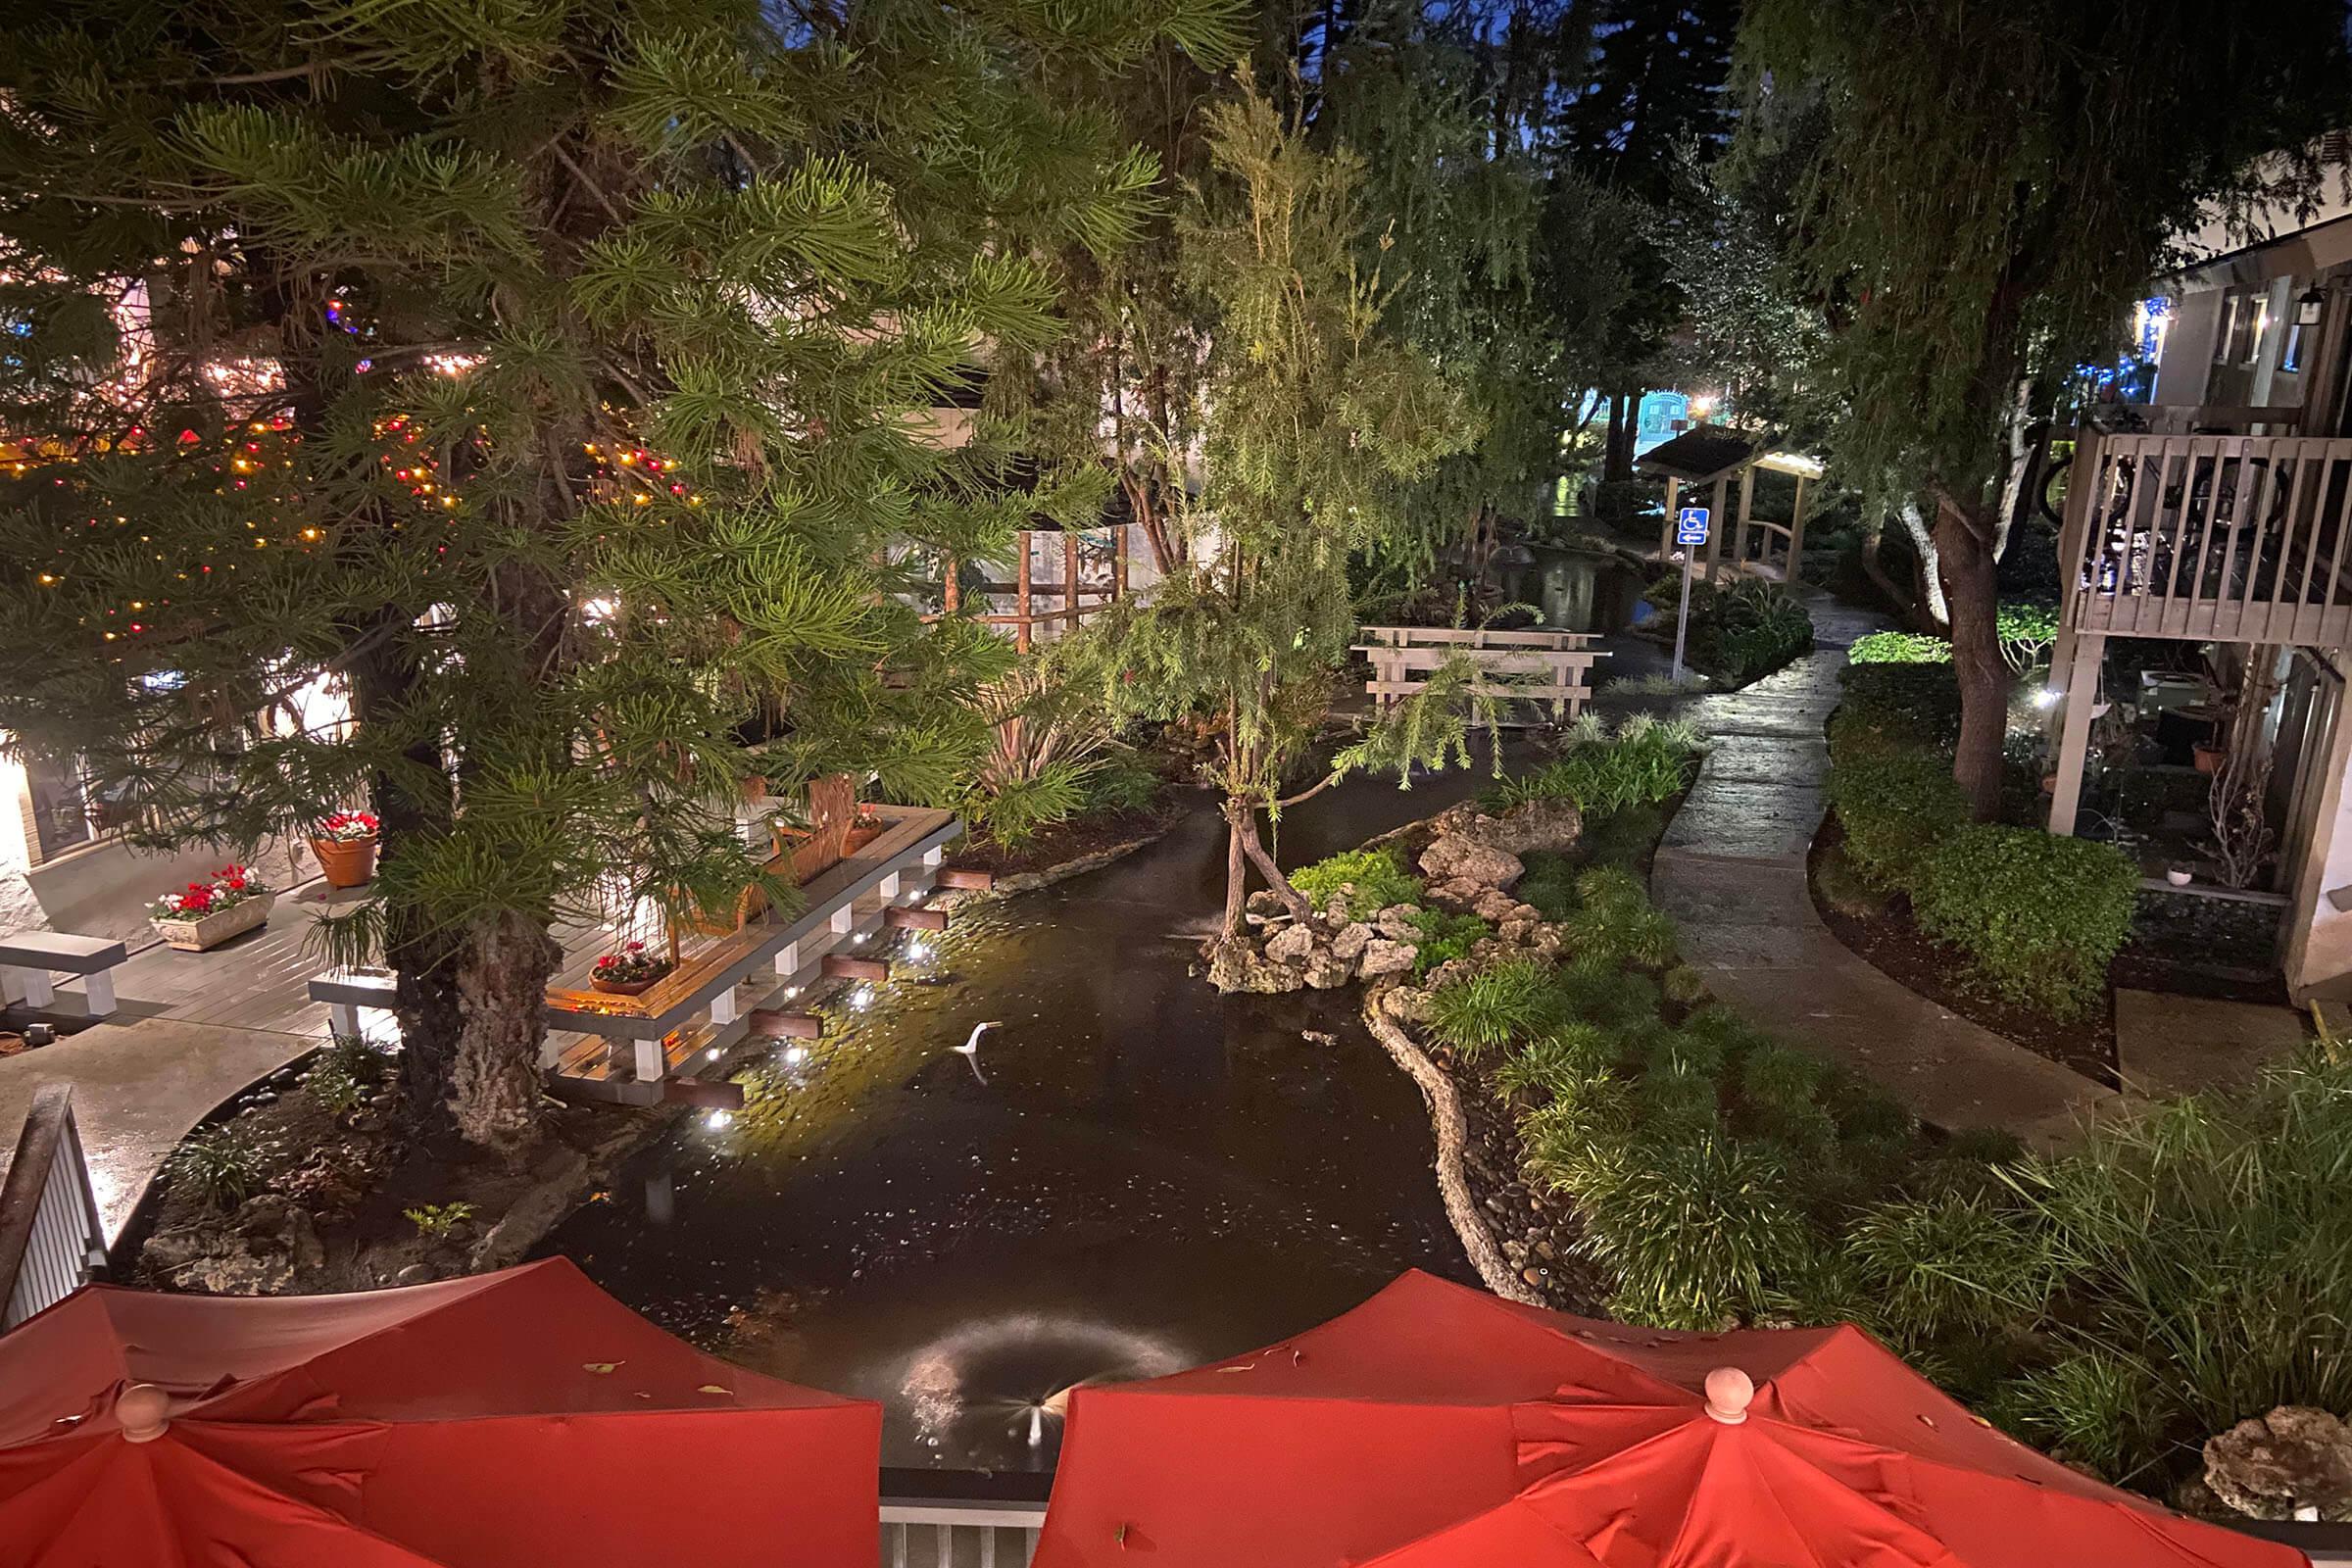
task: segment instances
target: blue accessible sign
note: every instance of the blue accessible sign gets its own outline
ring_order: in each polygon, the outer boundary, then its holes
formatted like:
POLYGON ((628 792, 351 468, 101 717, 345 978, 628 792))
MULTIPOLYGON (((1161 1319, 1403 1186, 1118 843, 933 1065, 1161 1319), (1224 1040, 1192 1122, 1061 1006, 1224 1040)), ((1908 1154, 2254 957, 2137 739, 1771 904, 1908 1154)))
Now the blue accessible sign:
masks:
POLYGON ((1704 507, 1684 507, 1678 511, 1676 541, 1678 545, 1690 546, 1702 545, 1707 542, 1710 514, 1709 509, 1704 507))

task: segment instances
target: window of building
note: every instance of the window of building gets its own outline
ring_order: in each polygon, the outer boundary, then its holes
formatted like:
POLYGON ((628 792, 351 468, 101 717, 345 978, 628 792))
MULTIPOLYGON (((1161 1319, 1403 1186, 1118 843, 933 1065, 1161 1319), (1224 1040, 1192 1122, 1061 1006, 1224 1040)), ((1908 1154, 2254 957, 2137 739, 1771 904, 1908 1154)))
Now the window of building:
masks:
POLYGON ((86 784, 78 765, 29 757, 24 767, 30 807, 29 817, 35 842, 32 847, 43 861, 95 841, 100 830, 89 808, 86 784))
POLYGON ((2324 306, 2319 290, 2315 288, 2295 301, 2291 308, 2292 315, 2281 349, 2278 371, 2287 374, 2300 373, 2307 340, 2318 330, 2324 306))

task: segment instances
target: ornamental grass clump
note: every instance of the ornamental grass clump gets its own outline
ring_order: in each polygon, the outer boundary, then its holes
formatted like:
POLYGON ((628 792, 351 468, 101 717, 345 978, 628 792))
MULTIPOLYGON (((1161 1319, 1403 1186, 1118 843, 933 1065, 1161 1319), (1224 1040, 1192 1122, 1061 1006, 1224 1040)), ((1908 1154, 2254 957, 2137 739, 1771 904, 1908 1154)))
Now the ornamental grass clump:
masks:
POLYGON ((1485 805, 1506 810, 1536 801, 1569 801, 1588 816, 1602 816, 1637 806, 1657 804, 1672 798, 1688 784, 1690 761, 1698 750, 1696 731, 1688 721, 1661 721, 1642 713, 1626 718, 1613 733, 1597 714, 1586 713, 1571 726, 1555 760, 1535 770, 1499 781, 1488 794, 1485 805))
POLYGON ((1528 1038, 1560 1016, 1560 1006, 1544 967, 1529 957, 1503 959, 1431 991, 1428 1001, 1430 1032, 1465 1061, 1473 1061, 1518 1038, 1528 1038))
POLYGON ((2014 1431, 2120 1483, 2157 1492, 2192 1473, 2204 1439, 2281 1404, 2352 1410, 2352 1056, 2326 1041, 2238 1093, 2161 1102, 2094 1123, 2076 1152, 1995 1167, 1996 1182, 1889 1201, 1857 1218, 1845 1246, 1856 1316, 1924 1363, 1972 1369, 1978 1381, 1959 1390, 2014 1431))
POLYGON ((1965 950, 1975 976, 1998 996, 2065 1017, 2082 1016, 2102 997, 2108 965, 2130 932, 2138 878, 2138 866, 2112 845, 1995 824, 1970 824, 1940 838, 1910 889, 1920 930, 1965 950))

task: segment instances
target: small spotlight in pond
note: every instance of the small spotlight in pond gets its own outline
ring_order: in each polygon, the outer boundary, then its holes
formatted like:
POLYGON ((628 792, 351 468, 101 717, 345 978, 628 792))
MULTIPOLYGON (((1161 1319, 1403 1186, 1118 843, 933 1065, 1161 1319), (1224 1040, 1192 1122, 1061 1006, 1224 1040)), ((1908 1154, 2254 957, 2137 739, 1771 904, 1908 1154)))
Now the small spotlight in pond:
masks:
POLYGON ((853 1007, 858 1010, 864 1010, 870 1007, 874 999, 874 992, 871 986, 861 985, 853 992, 850 1000, 853 1007))
POLYGON ((2045 710, 2054 707, 2061 699, 2063 694, 2055 689, 2045 687, 2034 693, 2033 700, 2034 707, 2045 710))
POLYGON ((715 1060, 719 1058, 721 1054, 721 1049, 717 1047, 712 1047, 708 1050, 706 1054, 706 1058, 711 1060, 715 1060))
POLYGON ((786 1000, 796 999, 801 995, 802 989, 798 984, 785 987, 782 994, 786 1000))
POLYGON ((725 1109, 711 1109, 705 1118, 706 1126, 714 1131, 727 1129, 732 1123, 732 1113, 725 1109))
POLYGON ((905 956, 908 961, 920 963, 927 960, 931 956, 931 951, 927 943, 917 938, 909 941, 905 951, 905 956))
POLYGON ((788 1065, 796 1066, 804 1064, 809 1059, 810 1053, 806 1046, 796 1044, 786 1049, 783 1054, 783 1060, 788 1065))
POLYGON ((853 940, 854 944, 862 944, 867 941, 870 933, 862 931, 853 934, 853 940))

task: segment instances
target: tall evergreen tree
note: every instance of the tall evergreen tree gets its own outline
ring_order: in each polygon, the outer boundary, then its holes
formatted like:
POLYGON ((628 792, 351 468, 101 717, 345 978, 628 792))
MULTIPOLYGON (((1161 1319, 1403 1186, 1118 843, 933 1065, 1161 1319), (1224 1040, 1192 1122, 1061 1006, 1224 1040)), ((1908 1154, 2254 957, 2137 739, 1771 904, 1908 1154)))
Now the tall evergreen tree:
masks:
MULTIPOLYGON (((1151 604, 1114 606, 1093 634, 1106 695, 1120 712, 1164 719, 1202 717, 1213 729, 1206 778, 1221 793, 1228 829, 1227 898, 1211 976, 1224 986, 1238 982, 1245 888, 1251 865, 1299 912, 1305 906, 1266 850, 1258 820, 1321 787, 1284 797, 1285 781, 1317 737, 1354 623, 1348 557, 1401 527, 1401 489, 1477 433, 1458 391, 1425 357, 1385 329, 1386 283, 1356 260, 1370 227, 1361 163, 1348 150, 1321 151, 1258 92, 1205 110, 1210 176, 1192 192, 1179 230, 1184 280, 1204 307, 1206 351, 1197 393, 1199 493, 1170 477, 1167 492, 1184 498, 1181 523, 1194 543, 1190 567, 1160 585, 1151 604)), ((1347 752, 1325 780, 1348 766, 1436 761, 1460 746, 1461 718, 1440 716, 1446 691, 1347 752)))
POLYGON ((542 992, 559 959, 550 926, 621 907, 725 908, 763 877, 730 822, 737 780, 870 770, 900 793, 932 792, 981 742, 969 691, 1002 658, 980 628, 916 616, 884 551, 900 535, 986 556, 1027 506, 992 492, 989 451, 941 454, 915 428, 981 341, 1029 354, 1053 338, 1051 257, 1131 238, 1153 165, 1056 88, 1170 44, 1222 56, 1232 21, 1222 0, 904 0, 771 12, 747 0, 567 0, 493 11, 452 0, 228 0, 200 10, 77 0, 48 12, 0 65, 0 302, 21 348, 0 360, 1 416, 31 457, 8 504, 0 593, 0 723, 25 748, 72 756, 160 842, 243 846, 365 795, 385 820, 384 863, 369 900, 322 926, 331 957, 381 956, 397 967, 412 1092, 429 1109, 454 1088, 459 1131, 506 1150, 533 1139, 542 992), (348 689, 358 722, 344 733, 285 723, 290 694, 323 681, 348 689))
POLYGON ((1934 538, 1965 710, 1955 773, 1981 818, 1998 805, 2008 679, 1997 637, 1995 569, 2026 483, 2021 429, 2040 402, 2033 382, 2063 375, 2120 334, 2129 301, 2161 266, 2169 236, 2247 194, 2261 155, 2281 152, 2305 183, 2317 174, 2302 147, 2346 119, 2345 8, 2336 0, 2277 4, 2217 30, 2210 7, 2186 2, 2088 8, 2056 0, 1749 0, 1740 44, 1755 102, 1746 134, 1767 139, 1796 117, 1821 135, 1798 213, 1799 256, 1837 325, 1830 358, 1852 412, 1837 447, 1846 473, 1933 498, 1934 538))

